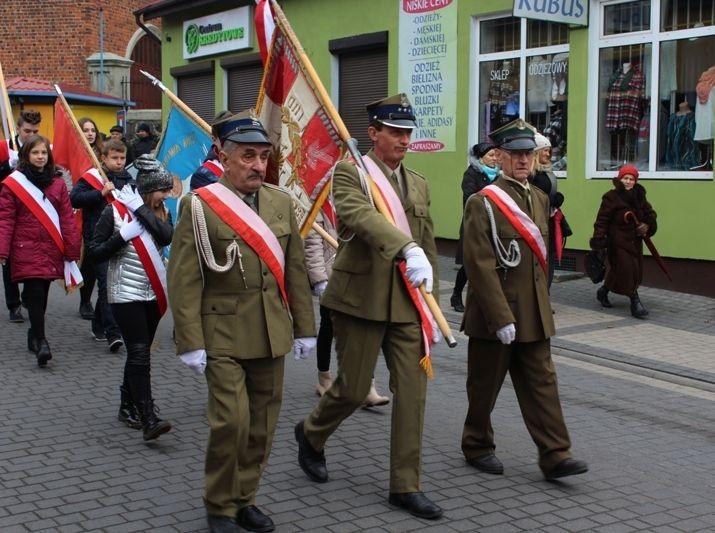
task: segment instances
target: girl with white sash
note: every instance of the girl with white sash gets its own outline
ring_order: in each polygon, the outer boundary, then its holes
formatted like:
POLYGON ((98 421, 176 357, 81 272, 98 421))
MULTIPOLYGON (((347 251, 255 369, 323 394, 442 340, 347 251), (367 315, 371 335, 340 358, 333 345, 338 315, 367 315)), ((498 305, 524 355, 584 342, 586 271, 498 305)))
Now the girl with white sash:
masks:
POLYGON ((156 415, 152 396, 150 376, 150 350, 158 324, 167 307, 166 277, 161 248, 170 244, 173 234, 171 216, 163 204, 173 188, 173 177, 152 155, 144 154, 134 161, 138 170, 136 191, 128 184, 117 192, 115 201, 104 209, 97 223, 90 246, 90 255, 98 262, 109 261, 107 286, 109 304, 125 343, 127 354, 120 394, 119 421, 132 428, 143 429, 143 440, 152 440, 171 429, 171 424, 156 415))
POLYGON ((51 280, 64 279, 67 289, 76 288, 81 284, 81 276, 75 261, 79 259, 81 244, 80 236, 76 227, 65 181, 53 161, 49 141, 41 136, 33 136, 22 145, 17 169, 4 180, 0 194, 0 263, 10 262, 13 282, 23 282, 24 288, 25 304, 28 310, 30 325, 28 332, 28 349, 36 354, 38 366, 45 367, 52 355, 45 333, 45 314, 51 280))

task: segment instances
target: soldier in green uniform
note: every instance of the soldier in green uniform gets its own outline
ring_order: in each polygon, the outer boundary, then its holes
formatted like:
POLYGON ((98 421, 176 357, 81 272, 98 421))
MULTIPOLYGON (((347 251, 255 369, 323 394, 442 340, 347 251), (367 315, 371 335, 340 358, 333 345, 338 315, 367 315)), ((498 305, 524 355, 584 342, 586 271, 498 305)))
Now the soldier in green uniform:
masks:
POLYGON ((303 245, 289 194, 263 182, 271 146, 263 126, 246 111, 225 122, 220 131, 221 148, 219 156, 225 172, 219 182, 186 196, 181 202, 179 219, 174 237, 168 271, 169 296, 175 324, 177 351, 183 361, 198 373, 205 372, 208 388, 208 417, 210 428, 205 467, 206 485, 205 502, 210 530, 217 533, 238 531, 238 525, 250 531, 273 531, 273 522, 254 505, 259 479, 267 461, 281 404, 285 354, 293 347, 297 355, 309 353, 315 347, 315 325, 310 289, 304 265, 303 245), (271 233, 264 242, 278 244, 284 256, 285 302, 282 295, 281 282, 272 270, 269 256, 255 250, 250 239, 228 222, 231 213, 219 215, 213 202, 206 202, 204 189, 224 194, 223 199, 244 201, 257 217, 252 223, 271 233))
POLYGON ((508 219, 495 202, 480 194, 472 195, 466 205, 465 217, 464 264, 469 281, 469 289, 462 328, 469 337, 467 390, 469 405, 462 438, 462 449, 468 463, 481 471, 494 474, 503 474, 503 465, 496 455, 490 416, 507 371, 509 371, 526 426, 538 448, 540 468, 548 480, 587 472, 586 463, 571 458, 571 445, 559 401, 556 375, 550 352, 550 338, 555 332, 546 274, 542 265, 545 254, 537 245, 539 238, 548 243, 548 198, 540 189, 530 186, 527 180, 534 157, 534 129, 520 118, 491 133, 490 137, 499 148, 502 172, 492 185, 497 196, 501 193, 502 204, 516 203, 511 215, 523 214, 521 231, 508 219), (495 234, 501 243, 492 242, 495 234))
POLYGON ((370 125, 367 130, 374 146, 367 154, 382 171, 401 200, 412 234, 408 236, 389 223, 373 206, 363 187, 355 162, 342 162, 336 166, 333 181, 334 200, 340 222, 338 230, 341 242, 321 305, 330 309, 333 319, 339 368, 336 380, 305 420, 296 426, 295 433, 299 446, 299 464, 311 480, 324 483, 328 479, 323 446, 343 420, 362 404, 370 386, 379 351, 383 351, 390 374, 390 388, 394 396, 392 415, 390 467, 390 502, 419 517, 435 519, 442 515, 442 510, 422 493, 420 487, 420 458, 426 388, 426 376, 419 366, 419 359, 424 352, 419 318, 397 266, 400 260, 406 260, 408 280, 414 287, 424 282, 427 290, 431 292, 437 255, 429 209, 430 199, 428 185, 424 178, 402 165, 415 123, 411 106, 404 93, 367 105, 370 125))

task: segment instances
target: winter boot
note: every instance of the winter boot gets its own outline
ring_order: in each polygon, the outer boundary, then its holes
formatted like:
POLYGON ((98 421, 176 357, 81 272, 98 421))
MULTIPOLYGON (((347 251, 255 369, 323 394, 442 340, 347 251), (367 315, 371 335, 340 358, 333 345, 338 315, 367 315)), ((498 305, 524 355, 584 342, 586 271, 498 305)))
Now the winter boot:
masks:
POLYGON ((160 419, 157 415, 157 410, 154 405, 153 399, 149 399, 148 401, 141 402, 137 402, 137 406, 140 410, 141 422, 142 422, 143 440, 146 441, 157 439, 161 435, 171 430, 172 426, 170 422, 160 419))
POLYGON ((332 385, 333 382, 330 371, 324 371, 326 372, 318 371, 318 382, 316 386, 316 394, 322 397, 332 385))
POLYGON ((454 310, 459 313, 462 313, 466 310, 463 303, 461 291, 458 293, 453 291, 450 299, 450 303, 454 310))
POLYGON ((639 296, 636 291, 631 298, 630 310, 633 317, 638 318, 643 318, 649 315, 649 312, 640 301, 639 296))
POLYGON ((39 350, 39 341, 35 338, 31 328, 27 332, 27 342, 28 350, 36 354, 39 350))
POLYGON ((127 386, 123 385, 120 388, 120 405, 118 413, 118 420, 127 426, 134 429, 142 429, 142 423, 128 388, 127 386))
POLYGON ((610 302, 608 298, 609 289, 602 285, 597 291, 597 299, 604 308, 612 308, 612 304, 610 302))
POLYGON ((390 401, 389 397, 379 395, 376 389, 375 384, 375 380, 373 377, 371 384, 370 390, 363 403, 362 408, 367 408, 386 405, 390 401))
POLYGON ((38 366, 42 368, 47 366, 47 362, 52 358, 52 354, 50 348, 46 339, 42 339, 37 341, 38 345, 38 349, 36 353, 38 366))

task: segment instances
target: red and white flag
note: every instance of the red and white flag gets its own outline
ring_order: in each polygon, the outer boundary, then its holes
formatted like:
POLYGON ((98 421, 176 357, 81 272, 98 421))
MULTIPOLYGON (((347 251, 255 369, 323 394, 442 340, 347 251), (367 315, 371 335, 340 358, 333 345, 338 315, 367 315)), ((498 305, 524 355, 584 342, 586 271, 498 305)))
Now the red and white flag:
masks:
POLYGON ((267 60, 275 25, 273 13, 270 4, 270 0, 256 0, 257 4, 254 17, 254 21, 256 29, 257 39, 263 63, 265 65, 267 60))
MULTIPOLYGON (((274 153, 268 171, 267 181, 279 185, 290 192, 295 200, 299 220, 302 211, 309 212, 315 200, 325 186, 329 185, 334 165, 343 158, 344 152, 338 130, 318 97, 301 64, 296 48, 286 36, 280 25, 276 24, 257 105, 257 112, 274 146, 274 153)), ((326 219, 335 227, 336 223, 335 211, 327 200, 322 207, 326 219)))

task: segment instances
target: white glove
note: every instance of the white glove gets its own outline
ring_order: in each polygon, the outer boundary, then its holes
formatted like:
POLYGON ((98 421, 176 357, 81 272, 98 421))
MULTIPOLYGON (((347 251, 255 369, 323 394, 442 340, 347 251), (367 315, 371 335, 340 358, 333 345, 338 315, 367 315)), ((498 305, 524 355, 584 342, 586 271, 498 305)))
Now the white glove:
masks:
POLYGON ((496 335, 502 344, 507 345, 512 343, 515 339, 516 331, 514 322, 502 327, 496 331, 496 335))
POLYGON ((124 204, 133 212, 144 204, 144 202, 141 196, 131 185, 127 184, 117 193, 117 198, 124 204))
POLYGON ((327 287, 327 279, 326 281, 322 281, 318 282, 313 286, 312 291, 313 295, 314 295, 320 298, 323 294, 325 291, 327 287))
POLYGON ((206 368, 207 356, 206 351, 203 349, 190 351, 180 355, 181 360, 185 364, 194 372, 199 375, 203 374, 206 368))
POLYGON ((123 219, 123 224, 120 229, 120 234, 125 241, 129 241, 135 238, 141 234, 144 230, 144 228, 140 222, 136 218, 129 223, 127 215, 123 219))
POLYGON ((302 338, 297 338, 294 340, 293 353, 295 360, 304 359, 308 358, 316 348, 317 341, 316 337, 306 337, 302 338))
POLYGON ((425 288, 428 293, 432 292, 433 282, 433 274, 432 267, 422 248, 417 245, 404 252, 406 263, 406 274, 410 283, 414 287, 419 287, 424 281, 425 288))

